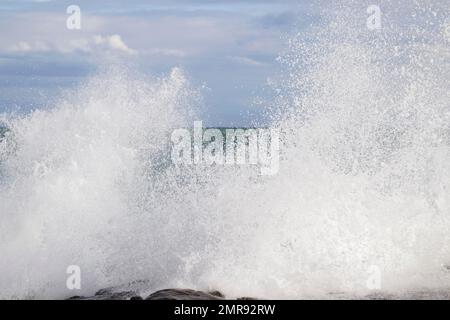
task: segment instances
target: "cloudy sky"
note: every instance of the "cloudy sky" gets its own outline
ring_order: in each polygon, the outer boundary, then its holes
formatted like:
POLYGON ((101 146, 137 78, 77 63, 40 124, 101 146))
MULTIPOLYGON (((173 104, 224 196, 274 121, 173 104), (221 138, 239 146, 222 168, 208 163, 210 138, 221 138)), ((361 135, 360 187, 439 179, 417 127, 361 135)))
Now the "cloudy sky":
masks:
POLYGON ((282 0, 278 1, 258 0, 151 0, 105 1, 5 0, 0 0, 0 112, 19 109, 23 112, 48 105, 63 89, 73 87, 94 71, 104 56, 112 54, 136 65, 142 72, 157 75, 167 73, 174 65, 185 69, 195 85, 207 85, 204 94, 212 124, 240 124, 243 117, 255 108, 255 97, 271 95, 266 86, 267 80, 275 74, 278 68, 276 58, 285 45, 289 34, 307 26, 314 18, 308 1, 282 0), (68 5, 78 5, 81 10, 81 30, 69 30, 66 26, 68 5))

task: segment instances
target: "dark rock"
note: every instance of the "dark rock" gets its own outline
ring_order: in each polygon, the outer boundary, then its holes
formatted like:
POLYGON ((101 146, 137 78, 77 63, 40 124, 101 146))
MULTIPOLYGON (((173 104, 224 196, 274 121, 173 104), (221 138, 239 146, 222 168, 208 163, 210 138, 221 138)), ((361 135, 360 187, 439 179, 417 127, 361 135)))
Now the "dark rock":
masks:
MULTIPOLYGON (((424 289, 407 292, 392 294, 385 292, 376 292, 366 295, 354 295, 343 292, 330 292, 328 298, 335 300, 395 300, 399 299, 404 300, 450 300, 450 289, 424 289)), ((67 300, 144 300, 143 295, 147 293, 152 286, 148 281, 135 281, 124 285, 102 289, 96 292, 94 296, 89 297, 81 296, 72 296, 67 300)), ((165 289, 153 293, 146 297, 145 300, 222 300, 227 298, 220 291, 214 290, 209 292, 205 292, 188 289, 165 289)), ((256 298, 248 297, 244 297, 237 298, 237 300, 259 300, 256 298)))
POLYGON ((105 291, 101 290, 100 295, 99 292, 92 298, 95 300, 126 300, 137 295, 136 292, 131 291, 117 292, 105 291))
POLYGON ((96 292, 94 296, 89 297, 79 296, 74 296, 67 299, 69 300, 127 300, 129 299, 138 297, 137 293, 133 291, 117 291, 117 288, 105 288, 107 289, 102 289, 96 292))
POLYGON ((111 293, 112 288, 105 288, 107 289, 102 289, 98 290, 95 294, 95 296, 100 296, 105 295, 111 293))
POLYGON ((215 295, 198 291, 187 289, 167 289, 165 290, 161 290, 154 293, 148 296, 145 300, 220 300, 224 298, 216 296, 215 295))
POLYGON ((214 291, 207 292, 211 295, 221 298, 225 298, 225 294, 224 296, 220 291, 216 290, 212 290, 214 291))

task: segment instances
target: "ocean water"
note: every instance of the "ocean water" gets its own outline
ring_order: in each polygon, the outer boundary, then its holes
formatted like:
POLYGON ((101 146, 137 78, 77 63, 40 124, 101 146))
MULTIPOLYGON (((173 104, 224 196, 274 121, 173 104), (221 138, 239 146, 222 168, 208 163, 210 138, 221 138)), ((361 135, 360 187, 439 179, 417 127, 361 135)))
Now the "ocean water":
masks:
POLYGON ((221 290, 228 296, 250 296, 270 298, 329 298, 336 294, 358 297, 379 292, 398 295, 415 290, 443 290, 450 286, 450 130, 450 59, 449 36, 445 26, 448 10, 444 2, 419 1, 401 7, 385 2, 382 30, 370 31, 365 27, 366 16, 356 0, 331 6, 320 12, 321 19, 307 31, 292 37, 279 59, 281 81, 273 84, 278 94, 271 103, 272 127, 284 131, 279 173, 267 177, 246 166, 190 166, 179 168, 166 164, 168 143, 172 129, 190 127, 201 115, 201 92, 191 85, 183 71, 176 68, 165 78, 152 78, 119 64, 102 68, 79 87, 62 95, 58 103, 45 110, 35 111, 26 115, 2 114, 0 120, 10 129, 0 143, 0 298, 65 298, 75 293, 66 289, 67 265, 79 265, 82 272, 82 290, 76 294, 89 294, 98 289, 143 279, 148 282, 148 291, 171 287, 221 290), (380 284, 376 291, 368 283, 376 273, 380 284))

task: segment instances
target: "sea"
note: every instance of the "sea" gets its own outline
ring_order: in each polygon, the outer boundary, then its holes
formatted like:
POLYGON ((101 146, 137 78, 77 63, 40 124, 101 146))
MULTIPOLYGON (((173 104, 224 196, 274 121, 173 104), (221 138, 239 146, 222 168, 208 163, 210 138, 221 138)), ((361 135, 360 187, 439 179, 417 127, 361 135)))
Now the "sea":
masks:
POLYGON ((79 266, 81 286, 76 295, 90 294, 99 289, 144 280, 150 291, 166 288, 216 289, 230 297, 247 296, 275 299, 294 299, 380 296, 399 297, 415 292, 445 293, 450 286, 450 41, 448 9, 444 1, 417 1, 407 6, 391 7, 385 3, 381 30, 369 28, 358 13, 360 6, 336 4, 317 13, 320 17, 314 25, 289 37, 279 59, 279 81, 273 84, 278 93, 270 102, 270 124, 265 126, 283 131, 277 174, 263 175, 252 166, 190 165, 181 167, 171 164, 167 149, 174 128, 189 128, 202 118, 198 110, 201 92, 191 83, 183 68, 175 68, 164 77, 150 77, 119 62, 102 67, 74 89, 66 90, 52 107, 21 114, 3 112, 0 118, 0 185, 0 298, 61 299, 74 295, 67 285, 69 266, 79 266))

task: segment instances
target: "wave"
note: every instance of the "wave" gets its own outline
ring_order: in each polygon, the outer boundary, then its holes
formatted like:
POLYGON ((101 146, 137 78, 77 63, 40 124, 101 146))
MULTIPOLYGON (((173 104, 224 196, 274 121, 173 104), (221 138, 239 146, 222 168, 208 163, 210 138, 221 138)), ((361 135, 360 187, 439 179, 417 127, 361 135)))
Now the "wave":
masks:
MULTIPOLYGON (((149 79, 124 67, 116 66, 100 72, 79 88, 63 97, 57 106, 23 116, 3 115, 1 119, 9 127, 14 143, 2 144, 0 174, 0 241, 1 297, 40 298, 68 296, 65 271, 68 265, 80 265, 84 292, 141 279, 147 280, 152 290, 184 286, 219 289, 229 296, 251 296, 271 298, 295 298, 326 297, 335 292, 356 295, 372 292, 368 282, 376 269, 380 278, 380 291, 399 292, 421 288, 448 287, 450 276, 445 267, 450 261, 450 165, 449 52, 444 30, 437 31, 422 22, 400 35, 401 26, 391 21, 379 31, 369 32, 365 26, 365 13, 355 1, 323 10, 319 23, 290 40, 288 49, 280 57, 281 80, 276 88, 279 94, 273 103, 271 126, 285 132, 278 175, 264 176, 245 166, 182 167, 163 166, 172 128, 189 127, 200 115, 201 95, 189 82, 181 70, 175 68, 166 79, 149 79)), ((406 9, 440 19, 439 8, 420 3, 406 9)), ((405 13, 392 9, 391 15, 405 13)))

